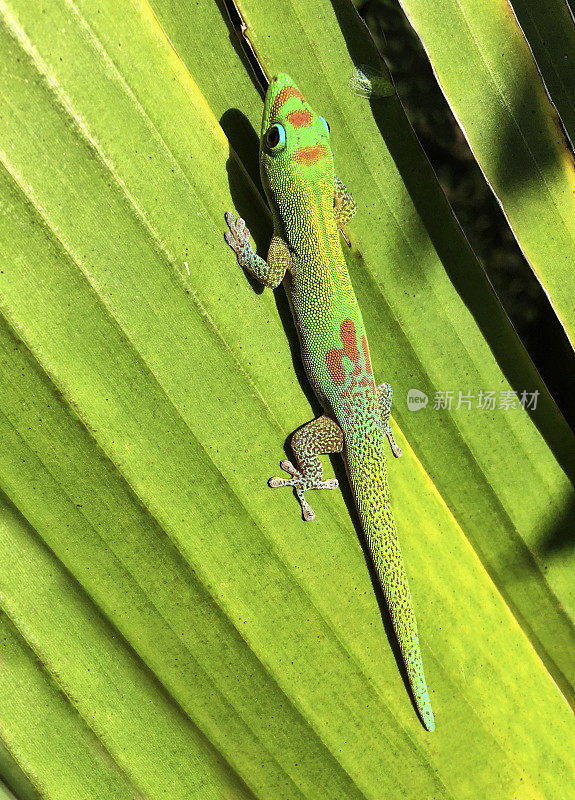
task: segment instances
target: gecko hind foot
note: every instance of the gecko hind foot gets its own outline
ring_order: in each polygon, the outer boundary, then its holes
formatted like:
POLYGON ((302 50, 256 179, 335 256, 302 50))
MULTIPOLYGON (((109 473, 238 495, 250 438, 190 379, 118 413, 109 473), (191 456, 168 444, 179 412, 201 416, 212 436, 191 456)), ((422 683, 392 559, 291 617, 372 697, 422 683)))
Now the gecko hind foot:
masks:
POLYGON ((304 497, 304 492, 313 489, 335 489, 339 486, 337 479, 320 480, 311 475, 305 475, 293 466, 290 461, 285 460, 280 463, 281 468, 293 476, 291 480, 278 477, 273 477, 268 480, 268 485, 273 488, 289 486, 293 487, 300 502, 302 509, 303 520, 310 521, 315 518, 315 513, 304 497))
POLYGON ((388 439, 394 456, 398 458, 402 456, 402 450, 397 444, 394 438, 393 434, 389 425, 388 425, 385 431, 385 433, 388 439))
POLYGON ((389 383, 385 382, 380 384, 375 388, 381 404, 381 410, 382 420, 384 427, 384 433, 388 439, 393 453, 396 458, 402 457, 402 450, 397 444, 394 438, 389 422, 392 401, 393 391, 389 383))

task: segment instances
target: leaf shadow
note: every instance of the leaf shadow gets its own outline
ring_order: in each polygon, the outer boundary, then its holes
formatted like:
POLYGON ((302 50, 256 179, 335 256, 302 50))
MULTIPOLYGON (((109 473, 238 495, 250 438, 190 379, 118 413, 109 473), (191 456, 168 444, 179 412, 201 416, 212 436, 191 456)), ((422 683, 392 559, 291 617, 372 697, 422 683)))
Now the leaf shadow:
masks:
POLYGON ((528 145, 523 132, 536 128, 540 134, 547 130, 551 121, 555 130, 555 134, 567 152, 573 155, 572 148, 555 107, 550 104, 548 110, 541 105, 541 96, 534 92, 528 76, 524 80, 513 85, 514 95, 506 105, 506 113, 502 116, 494 137, 490 144, 496 157, 495 172, 498 182, 509 192, 522 192, 532 183, 534 174, 539 173, 544 177, 544 171, 556 164, 557 157, 554 143, 550 137, 545 135, 531 136, 528 145), (532 170, 525 170, 524 165, 527 160, 532 160, 532 170), (509 157, 520 152, 521 158, 509 157))
POLYGON ((571 492, 569 497, 559 515, 554 522, 544 533, 541 537, 538 546, 538 550, 544 558, 556 558, 567 553, 575 548, 575 493, 571 492))
POLYGON ((264 191, 261 182, 259 163, 259 136, 245 114, 236 108, 229 108, 222 116, 219 121, 231 147, 251 179, 260 196, 264 197, 264 191))

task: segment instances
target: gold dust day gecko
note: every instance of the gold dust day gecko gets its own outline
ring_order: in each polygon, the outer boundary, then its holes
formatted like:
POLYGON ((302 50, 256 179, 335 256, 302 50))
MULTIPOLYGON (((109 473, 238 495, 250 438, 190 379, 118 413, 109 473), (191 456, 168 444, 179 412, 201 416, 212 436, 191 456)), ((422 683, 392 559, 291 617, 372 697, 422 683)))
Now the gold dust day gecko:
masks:
POLYGON ((283 280, 299 334, 304 367, 325 413, 297 430, 290 442, 298 466, 283 460, 280 467, 292 476, 288 479, 274 477, 269 480, 270 487, 293 486, 301 505, 305 521, 316 517, 303 494, 309 489, 337 489, 337 479, 324 480, 320 454, 342 453, 362 525, 391 616, 418 711, 427 730, 434 730, 434 720, 425 679, 414 611, 391 508, 385 456, 386 436, 396 457, 401 455, 389 425, 392 391, 388 383, 375 384, 364 324, 342 251, 338 230, 350 220, 357 208, 347 189, 335 174, 328 122, 314 112, 291 79, 285 73, 272 78, 266 94, 260 142, 260 165, 262 181, 273 216, 274 230, 266 261, 254 254, 245 222, 227 213, 226 241, 236 252, 239 264, 266 286, 276 288, 283 280))

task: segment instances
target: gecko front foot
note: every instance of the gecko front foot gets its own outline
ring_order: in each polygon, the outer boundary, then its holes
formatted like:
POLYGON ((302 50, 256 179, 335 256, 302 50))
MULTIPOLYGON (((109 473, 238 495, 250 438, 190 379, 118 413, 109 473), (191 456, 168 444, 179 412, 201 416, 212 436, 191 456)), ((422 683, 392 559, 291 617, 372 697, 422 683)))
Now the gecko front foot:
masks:
POLYGON ((281 468, 293 476, 291 480, 284 479, 279 477, 273 477, 269 479, 268 485, 273 488, 289 486, 293 487, 300 502, 304 520, 309 521, 315 519, 315 513, 304 497, 304 492, 313 489, 334 489, 338 487, 338 483, 337 479, 321 480, 312 475, 306 475, 296 469, 290 461, 285 460, 280 463, 281 468))
POLYGON ((253 257, 253 250, 249 241, 250 232, 242 218, 235 220, 231 212, 226 212, 224 216, 230 230, 223 235, 227 243, 237 254, 239 263, 243 266, 253 257))

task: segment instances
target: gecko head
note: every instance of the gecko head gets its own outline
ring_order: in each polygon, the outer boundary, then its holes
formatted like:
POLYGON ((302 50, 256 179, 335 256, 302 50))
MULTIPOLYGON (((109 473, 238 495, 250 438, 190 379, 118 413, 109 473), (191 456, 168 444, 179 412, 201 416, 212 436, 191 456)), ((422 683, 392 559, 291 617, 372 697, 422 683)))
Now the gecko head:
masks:
POLYGON ((313 110, 290 77, 280 73, 271 80, 266 94, 260 142, 260 158, 262 181, 267 193, 275 199, 279 193, 295 190, 298 184, 324 185, 333 198, 333 156, 331 151, 329 126, 325 119, 313 110))

